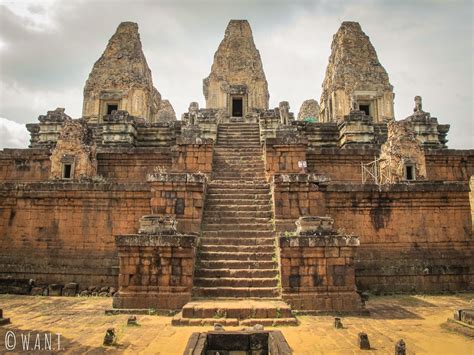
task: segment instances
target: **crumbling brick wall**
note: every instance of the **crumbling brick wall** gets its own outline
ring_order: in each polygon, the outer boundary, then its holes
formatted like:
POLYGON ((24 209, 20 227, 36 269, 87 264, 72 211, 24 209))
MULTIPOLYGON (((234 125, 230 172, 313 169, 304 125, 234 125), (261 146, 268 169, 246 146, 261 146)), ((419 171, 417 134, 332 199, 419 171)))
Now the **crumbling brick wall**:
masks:
POLYGON ((136 233, 139 217, 150 212, 150 187, 146 184, 129 184, 125 185, 57 182, 43 183, 19 184, 10 183, 0 184, 0 238, 2 245, 0 252, 0 277, 27 278, 35 279, 40 284, 76 282, 82 287, 95 286, 117 286, 118 261, 114 238, 116 234, 136 233))
POLYGON ((302 171, 298 164, 301 161, 306 161, 306 156, 307 144, 284 144, 274 139, 266 139, 265 150, 265 167, 267 176, 269 177, 277 173, 297 173, 302 171))
POLYGON ((157 173, 151 180, 151 210, 153 214, 173 216, 178 222, 178 231, 184 233, 198 233, 200 232, 206 187, 206 179, 205 175, 195 174, 161 174, 157 173))
POLYGON ((379 152, 375 149, 358 149, 342 150, 338 148, 315 148, 308 150, 307 157, 308 171, 325 175, 333 181, 339 181, 361 183, 362 179, 361 167, 361 163, 365 164, 373 161, 379 152))
POLYGON ((0 182, 15 182, 38 181, 46 181, 49 177, 51 166, 49 151, 46 149, 5 149, 0 152, 0 182))
POLYGON ((474 150, 450 150, 429 150, 425 153, 427 176, 428 180, 449 181, 468 181, 470 177, 474 175, 474 150))
POLYGON ((158 147, 154 148, 115 148, 115 149, 98 153, 97 157, 98 161, 98 174, 102 176, 108 181, 128 183, 145 182, 147 175, 153 173, 156 167, 160 167, 169 170, 171 167, 171 155, 170 148, 165 148, 158 147))
POLYGON ((278 181, 274 188, 275 217, 277 229, 281 231, 294 230, 294 220, 303 215, 332 216, 337 223, 337 227, 359 236, 361 244, 356 261, 356 273, 357 283, 360 288, 376 292, 405 291, 435 292, 474 289, 474 241, 472 235, 472 220, 469 202, 469 189, 467 183, 419 183, 410 185, 402 184, 383 188, 373 185, 322 184, 322 183, 278 181))
POLYGON ((178 172, 192 172, 211 173, 212 169, 213 151, 213 143, 207 143, 205 144, 179 144, 174 147, 173 148, 172 170, 178 172))

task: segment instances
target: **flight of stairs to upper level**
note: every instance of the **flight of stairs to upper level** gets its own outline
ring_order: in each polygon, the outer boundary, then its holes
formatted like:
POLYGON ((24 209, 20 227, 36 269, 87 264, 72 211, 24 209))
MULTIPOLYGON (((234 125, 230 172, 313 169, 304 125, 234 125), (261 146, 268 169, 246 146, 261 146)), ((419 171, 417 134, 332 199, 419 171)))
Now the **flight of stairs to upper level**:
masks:
POLYGON ((204 212, 202 233, 194 282, 194 297, 244 298, 275 298, 279 296, 278 265, 276 258, 275 239, 273 234, 271 197, 269 184, 265 180, 264 164, 262 158, 262 149, 260 145, 258 124, 231 123, 219 125, 217 142, 214 148, 213 172, 209 183, 204 212))

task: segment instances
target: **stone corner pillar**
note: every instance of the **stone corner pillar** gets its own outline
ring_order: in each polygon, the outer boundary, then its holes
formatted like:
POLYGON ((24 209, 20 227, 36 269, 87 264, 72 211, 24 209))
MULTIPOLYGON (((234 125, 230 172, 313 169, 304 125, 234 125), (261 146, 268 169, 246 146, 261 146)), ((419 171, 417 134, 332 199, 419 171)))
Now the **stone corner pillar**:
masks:
POLYGON ((364 308, 360 297, 356 291, 354 259, 356 250, 359 245, 359 237, 342 234, 333 228, 333 219, 329 217, 304 216, 296 221, 297 229, 296 233, 291 235, 287 233, 279 238, 281 265, 282 294, 283 300, 290 304, 293 309, 316 312, 363 312, 364 308))
POLYGON ((197 240, 197 236, 190 234, 177 234, 176 229, 176 220, 168 216, 160 216, 150 215, 140 218, 140 229, 137 234, 125 235, 119 235, 115 237, 115 243, 117 247, 120 261, 119 266, 119 291, 114 297, 113 308, 132 309, 178 310, 191 299, 197 240))

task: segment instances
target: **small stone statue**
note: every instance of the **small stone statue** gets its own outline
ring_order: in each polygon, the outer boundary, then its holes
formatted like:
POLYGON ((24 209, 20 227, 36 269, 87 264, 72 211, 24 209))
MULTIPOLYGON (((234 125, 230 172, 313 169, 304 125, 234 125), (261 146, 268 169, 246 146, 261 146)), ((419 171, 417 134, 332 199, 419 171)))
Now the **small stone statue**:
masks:
POLYGON ((406 345, 403 339, 400 339, 395 345, 395 355, 406 355, 406 345))
POLYGON ((214 326, 214 331, 225 331, 225 330, 222 324, 218 323, 215 323, 214 326))
POLYGON ((196 124, 199 110, 199 104, 196 102, 191 102, 189 107, 188 110, 188 125, 194 125, 196 124))
POLYGON ((369 341, 368 336, 366 333, 362 332, 358 333, 359 347, 361 350, 370 350, 370 345, 369 341))
POLYGON ((282 125, 289 125, 289 113, 290 107, 288 102, 287 101, 283 101, 279 103, 279 110, 281 122, 282 125))
POLYGON ((414 100, 415 102, 414 112, 423 112, 422 107, 422 97, 420 96, 415 96, 414 100))
POLYGON ((359 109, 359 105, 355 95, 353 94, 351 94, 350 99, 351 111, 358 111, 359 109))
POLYGON ((133 315, 129 317, 127 321, 127 325, 130 326, 137 326, 138 324, 136 316, 133 315))
POLYGON ((113 328, 109 328, 106 332, 103 343, 103 345, 107 346, 111 346, 115 344, 116 340, 116 336, 115 329, 113 328))
POLYGON ((343 328, 343 324, 342 323, 341 318, 337 317, 335 318, 334 319, 334 325, 336 329, 341 329, 343 328))

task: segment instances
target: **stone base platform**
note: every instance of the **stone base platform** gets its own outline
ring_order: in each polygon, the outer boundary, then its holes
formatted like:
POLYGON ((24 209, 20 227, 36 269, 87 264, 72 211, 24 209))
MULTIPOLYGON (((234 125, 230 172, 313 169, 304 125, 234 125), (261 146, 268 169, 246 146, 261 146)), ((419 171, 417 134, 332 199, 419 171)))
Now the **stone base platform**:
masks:
POLYGON ((241 325, 248 326, 259 324, 266 326, 293 325, 298 325, 298 321, 293 315, 289 305, 279 300, 267 300, 263 301, 255 300, 232 300, 202 300, 189 302, 183 307, 182 311, 173 318, 172 325, 179 326, 213 325, 216 323, 226 326, 237 326, 241 325))

